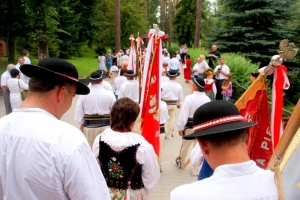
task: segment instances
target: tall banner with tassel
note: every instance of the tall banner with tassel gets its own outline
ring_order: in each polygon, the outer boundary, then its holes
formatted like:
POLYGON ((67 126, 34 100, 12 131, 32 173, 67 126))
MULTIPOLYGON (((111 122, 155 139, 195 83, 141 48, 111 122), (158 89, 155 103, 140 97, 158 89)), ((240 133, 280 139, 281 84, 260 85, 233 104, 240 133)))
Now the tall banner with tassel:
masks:
POLYGON ((289 80, 287 76, 287 69, 284 65, 280 64, 280 65, 276 66, 274 73, 273 85, 272 92, 272 105, 271 124, 271 128, 273 135, 273 145, 274 149, 275 149, 283 132, 282 122, 282 118, 283 98, 283 89, 288 89, 290 85, 289 80))
POLYGON ((134 44, 135 40, 133 36, 134 35, 131 35, 129 39, 130 41, 131 47, 130 45, 129 56, 129 60, 127 69, 129 70, 133 70, 136 75, 136 55, 135 42, 134 44))
POLYGON ((162 50, 162 40, 166 38, 165 33, 158 29, 157 25, 154 25, 154 29, 150 29, 148 36, 149 42, 147 48, 145 60, 144 64, 143 77, 142 89, 141 100, 141 133, 148 142, 153 145, 155 153, 159 156, 160 144, 159 140, 160 128, 159 118, 160 112, 161 88, 160 83, 161 68, 162 60, 161 54, 162 50))

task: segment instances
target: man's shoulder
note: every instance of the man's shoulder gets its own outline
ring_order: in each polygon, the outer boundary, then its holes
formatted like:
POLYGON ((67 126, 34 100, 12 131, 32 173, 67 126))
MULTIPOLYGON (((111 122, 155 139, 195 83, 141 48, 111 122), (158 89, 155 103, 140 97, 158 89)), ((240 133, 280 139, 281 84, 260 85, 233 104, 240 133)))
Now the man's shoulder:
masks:
POLYGON ((201 195, 202 194, 198 191, 200 190, 205 191, 201 189, 205 186, 203 184, 204 180, 200 181, 198 181, 188 184, 182 185, 177 187, 173 190, 171 191, 170 198, 172 200, 188 200, 199 199, 199 198, 201 195))

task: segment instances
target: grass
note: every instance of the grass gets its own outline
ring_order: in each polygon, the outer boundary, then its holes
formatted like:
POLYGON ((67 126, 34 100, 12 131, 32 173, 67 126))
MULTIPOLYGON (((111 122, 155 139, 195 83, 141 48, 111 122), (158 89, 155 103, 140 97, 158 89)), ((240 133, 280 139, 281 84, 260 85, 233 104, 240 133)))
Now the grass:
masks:
MULTIPOLYGON (((90 75, 92 72, 97 70, 98 68, 97 54, 94 51, 94 50, 88 48, 84 48, 84 52, 82 57, 78 58, 74 58, 66 59, 68 61, 72 63, 77 68, 80 78, 84 78, 90 75)), ((2 62, 2 68, 0 68, 0 74, 1 74, 5 71, 8 64, 8 57, 3 57, 1 58, 2 62)), ((30 56, 31 63, 33 64, 37 64, 38 62, 38 58, 36 57, 30 56)), ((16 59, 21 55, 17 55, 16 53, 15 57, 16 59)), ((14 64, 18 63, 17 62, 13 63, 14 64)))

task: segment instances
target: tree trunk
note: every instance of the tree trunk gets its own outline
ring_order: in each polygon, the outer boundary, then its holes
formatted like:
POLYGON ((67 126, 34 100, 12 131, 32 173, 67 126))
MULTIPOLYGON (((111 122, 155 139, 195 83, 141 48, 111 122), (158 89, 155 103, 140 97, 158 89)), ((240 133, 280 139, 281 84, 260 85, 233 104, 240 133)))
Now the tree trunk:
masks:
POLYGON ((120 14, 121 0, 115 0, 115 52, 118 52, 121 48, 121 30, 120 19, 121 21, 120 17, 120 14))
POLYGON ((15 46, 14 37, 13 39, 10 35, 8 38, 8 55, 9 53, 8 60, 8 64, 14 64, 15 62, 15 46))
POLYGON ((173 14, 172 0, 169 0, 168 3, 168 23, 169 21, 168 27, 169 25, 168 29, 169 27, 168 43, 168 47, 169 51, 171 49, 172 37, 172 12, 173 14))
POLYGON ((179 2, 181 0, 175 0, 174 6, 175 10, 174 8, 175 12, 175 16, 177 13, 177 11, 176 6, 179 2))
POLYGON ((201 16, 202 4, 202 0, 196 0, 196 24, 195 29, 194 44, 194 48, 198 48, 199 46, 200 33, 201 21, 201 16))
POLYGON ((46 41, 38 41, 38 59, 41 60, 45 58, 48 58, 49 57, 48 46, 48 42, 46 41))
MULTIPOLYGON (((48 46, 47 29, 46 22, 44 22, 42 29, 42 36, 37 38, 41 38, 37 41, 38 51, 38 59, 41 60, 45 58, 48 58, 49 56, 48 46)), ((44 19, 46 18, 45 15, 45 13, 43 13, 44 15, 44 19)))
POLYGON ((162 0, 160 1, 160 5, 161 11, 160 9, 161 14, 160 12, 161 16, 160 17, 160 24, 161 22, 160 28, 163 32, 164 30, 164 24, 165 10, 165 4, 164 0, 162 0))
POLYGON ((7 36, 8 34, 8 39, 7 37, 8 43, 7 41, 8 47, 8 62, 10 65, 10 63, 14 64, 15 62, 15 45, 14 41, 15 37, 14 38, 13 31, 10 29, 13 29, 14 19, 14 15, 13 11, 14 11, 13 5, 13 1, 9 0, 7 2, 7 13, 8 11, 7 18, 8 16, 7 20, 11 23, 9 26, 8 31, 9 29, 7 36))

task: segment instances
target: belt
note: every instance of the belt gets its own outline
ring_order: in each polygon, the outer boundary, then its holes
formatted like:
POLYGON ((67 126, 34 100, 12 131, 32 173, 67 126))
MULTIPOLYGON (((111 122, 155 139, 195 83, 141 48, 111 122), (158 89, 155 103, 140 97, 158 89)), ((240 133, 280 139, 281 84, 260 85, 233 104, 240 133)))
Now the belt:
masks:
POLYGON ((193 118, 188 118, 188 120, 185 126, 185 128, 193 128, 193 118))
POLYGON ((110 117, 109 113, 108 115, 102 115, 95 114, 91 115, 84 115, 84 127, 91 128, 96 128, 110 125, 110 117))
POLYGON ((177 105, 177 100, 164 100, 162 101, 166 102, 167 105, 177 105))
POLYGON ((161 134, 165 133, 165 129, 164 124, 160 124, 160 134, 161 134))

